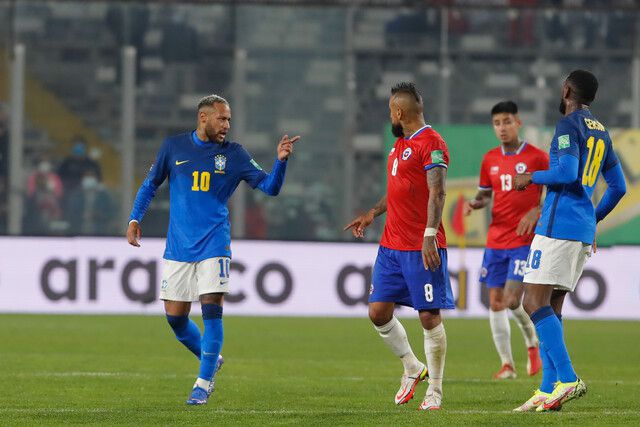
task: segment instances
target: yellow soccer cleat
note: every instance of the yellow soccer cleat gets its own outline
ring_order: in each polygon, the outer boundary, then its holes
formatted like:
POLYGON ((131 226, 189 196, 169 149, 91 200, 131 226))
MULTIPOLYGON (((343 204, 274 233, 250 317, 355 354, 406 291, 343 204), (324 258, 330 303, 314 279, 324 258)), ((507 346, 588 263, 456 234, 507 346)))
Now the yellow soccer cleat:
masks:
POLYGON ((551 395, 550 393, 543 392, 538 389, 534 391, 533 396, 520 406, 514 409, 513 408, 513 412, 528 412, 533 411, 545 402, 551 395))
POLYGON ((562 405, 567 402, 585 395, 587 391, 587 386, 582 380, 578 378, 577 381, 566 383, 557 382, 553 392, 551 394, 543 404, 537 407, 536 411, 539 412, 559 410, 562 405))

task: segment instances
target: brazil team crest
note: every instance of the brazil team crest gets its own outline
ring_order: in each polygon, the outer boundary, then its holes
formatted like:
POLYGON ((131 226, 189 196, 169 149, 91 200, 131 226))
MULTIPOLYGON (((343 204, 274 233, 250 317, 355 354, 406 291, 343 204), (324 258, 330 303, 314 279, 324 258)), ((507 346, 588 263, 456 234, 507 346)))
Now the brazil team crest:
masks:
POLYGON ((225 174, 226 160, 226 156, 220 154, 215 156, 214 160, 215 168, 215 173, 225 174))

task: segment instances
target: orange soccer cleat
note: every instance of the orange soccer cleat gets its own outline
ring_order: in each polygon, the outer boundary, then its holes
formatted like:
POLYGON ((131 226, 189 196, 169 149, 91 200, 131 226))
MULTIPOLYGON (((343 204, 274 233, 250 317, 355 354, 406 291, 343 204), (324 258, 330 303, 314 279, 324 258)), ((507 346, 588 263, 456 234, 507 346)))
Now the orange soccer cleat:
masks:
POLYGON ((542 363, 539 352, 539 346, 533 347, 528 347, 528 354, 527 371, 529 376, 533 376, 537 374, 542 368, 542 363))
POLYGON ((501 380, 502 379, 512 379, 516 378, 517 375, 512 365, 508 364, 504 364, 501 368, 493 377, 495 379, 501 380))

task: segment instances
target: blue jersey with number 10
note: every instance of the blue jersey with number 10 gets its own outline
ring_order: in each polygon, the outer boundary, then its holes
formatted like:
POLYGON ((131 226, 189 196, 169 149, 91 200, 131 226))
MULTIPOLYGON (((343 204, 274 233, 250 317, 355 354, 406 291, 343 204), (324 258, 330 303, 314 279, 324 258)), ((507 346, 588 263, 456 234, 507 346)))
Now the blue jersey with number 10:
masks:
MULTIPOLYGON (((140 221, 157 189, 168 176, 170 195, 170 218, 164 259, 186 262, 194 262, 215 257, 231 257, 229 213, 227 206, 228 199, 242 180, 246 181, 254 189, 268 176, 250 156, 240 144, 226 141, 220 144, 198 140, 195 131, 167 138, 158 153, 157 157, 136 197, 130 219, 140 221)), ((279 162, 282 169, 282 175, 285 162, 279 162)))
POLYGON ((596 222, 594 205, 591 200, 599 175, 617 165, 619 161, 612 147, 611 139, 608 132, 602 124, 594 118, 589 110, 580 109, 563 118, 557 125, 550 149, 550 169, 557 167, 561 156, 569 155, 578 158, 578 175, 576 180, 567 184, 548 185, 542 213, 536 229, 536 234, 558 239, 580 241, 590 245, 595 237, 596 222))

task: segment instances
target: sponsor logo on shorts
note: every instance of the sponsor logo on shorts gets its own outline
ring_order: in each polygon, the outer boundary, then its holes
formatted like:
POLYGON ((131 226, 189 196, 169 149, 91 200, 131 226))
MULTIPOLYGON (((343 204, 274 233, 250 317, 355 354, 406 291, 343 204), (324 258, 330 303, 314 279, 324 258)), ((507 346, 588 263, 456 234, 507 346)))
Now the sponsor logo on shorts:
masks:
POLYGON ((407 147, 403 152, 402 156, 402 160, 408 160, 412 153, 412 149, 409 147, 407 147))
POLYGON ((162 290, 166 290, 168 288, 168 284, 167 280, 162 280, 161 288, 162 290))
POLYGON ((374 290, 374 285, 372 284, 371 283, 369 293, 370 295, 373 294, 374 290))
POLYGON ((527 170, 527 166, 524 162, 520 162, 516 164, 515 168, 516 172, 520 174, 525 172, 527 170))
POLYGON ((483 278, 487 276, 488 274, 488 272, 487 268, 483 267, 482 266, 481 273, 481 277, 483 278))

